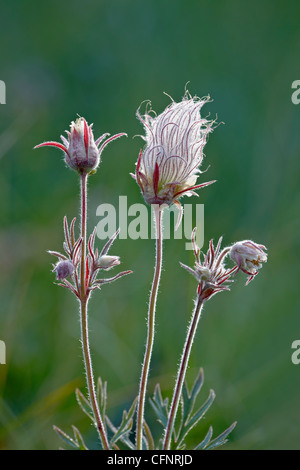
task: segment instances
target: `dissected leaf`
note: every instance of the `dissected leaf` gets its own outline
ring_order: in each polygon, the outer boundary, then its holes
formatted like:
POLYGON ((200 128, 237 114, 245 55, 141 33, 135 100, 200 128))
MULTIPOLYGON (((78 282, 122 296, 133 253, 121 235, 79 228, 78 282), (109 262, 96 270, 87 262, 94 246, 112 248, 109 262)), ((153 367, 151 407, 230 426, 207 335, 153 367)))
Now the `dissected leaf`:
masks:
POLYGON ((76 441, 63 431, 59 428, 57 426, 53 426, 54 431, 56 432, 63 441, 69 445, 74 448, 78 448, 76 441))
POLYGON ((105 419, 106 414, 107 398, 107 384, 106 380, 103 384, 101 377, 99 377, 97 383, 97 397, 101 415, 103 418, 104 421, 105 419))
POLYGON ((151 405, 158 418, 159 422, 165 427, 167 426, 168 420, 168 397, 167 399, 163 400, 161 392, 160 386, 158 383, 155 387, 153 396, 154 397, 149 399, 151 405))
POLYGON ((94 422, 94 418, 91 406, 88 400, 78 388, 75 391, 76 398, 79 405, 84 413, 94 422))
MULTIPOLYGON (((134 450, 135 450, 135 446, 134 445, 130 440, 126 434, 120 437, 121 442, 128 446, 129 449, 134 450)), ((114 434, 115 434, 118 430, 113 424, 108 417, 107 415, 106 418, 106 422, 108 426, 114 434)), ((118 447, 115 443, 111 445, 113 448, 118 449, 118 447)))
POLYGON ((122 420, 120 425, 116 430, 113 436, 110 441, 111 445, 115 443, 120 439, 128 435, 128 434, 131 430, 133 423, 133 416, 136 408, 137 402, 137 397, 133 402, 128 412, 125 409, 123 412, 122 420))
POLYGON ((228 440, 227 437, 232 431, 235 427, 237 423, 238 422, 234 422, 233 424, 217 437, 211 441, 210 442, 208 447, 205 448, 208 450, 209 450, 220 446, 225 444, 228 440))
POLYGON ((73 425, 72 426, 73 431, 74 435, 74 438, 72 438, 66 433, 56 426, 52 426, 55 431, 64 442, 72 447, 81 450, 88 450, 88 449, 79 430, 73 425))
MULTIPOLYGON (((181 446, 185 437, 190 431, 199 421, 205 414, 213 402, 215 398, 215 394, 213 390, 210 390, 209 396, 205 403, 189 418, 187 420, 183 425, 181 428, 180 433, 177 439, 178 443, 178 446, 181 446)), ((192 408, 189 414, 190 415, 192 411, 192 408)))
POLYGON ((210 426, 208 431, 206 435, 202 441, 193 449, 196 450, 201 450, 205 449, 210 442, 211 436, 212 438, 213 430, 212 426, 210 426))
POLYGON ((204 380, 204 375, 202 367, 197 376, 190 393, 186 382, 184 384, 182 391, 181 404, 182 414, 181 425, 181 429, 185 425, 188 419, 194 408, 196 399, 202 387, 204 380))
POLYGON ((77 427, 76 428, 73 424, 72 426, 74 434, 74 437, 77 444, 79 450, 88 450, 88 449, 80 432, 77 427))

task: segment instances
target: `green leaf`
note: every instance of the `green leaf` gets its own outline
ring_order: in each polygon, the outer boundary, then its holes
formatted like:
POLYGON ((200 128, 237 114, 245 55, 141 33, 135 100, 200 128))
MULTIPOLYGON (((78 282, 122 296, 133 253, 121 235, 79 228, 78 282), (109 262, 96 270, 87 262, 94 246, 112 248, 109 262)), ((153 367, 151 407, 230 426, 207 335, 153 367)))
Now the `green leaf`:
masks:
POLYGON ((133 416, 136 408, 137 402, 137 397, 133 402, 128 412, 125 409, 123 412, 122 420, 120 425, 116 430, 112 438, 111 439, 110 444, 112 445, 125 436, 130 432, 133 424, 133 416))
POLYGON ((157 416, 160 423, 165 427, 167 426, 168 420, 168 397, 164 400, 163 400, 161 392, 160 386, 158 383, 155 387, 153 396, 154 397, 149 399, 151 405, 154 411, 157 416))
POLYGON ((78 429, 73 424, 72 426, 75 440, 80 451, 81 450, 88 450, 88 449, 85 443, 81 434, 78 429))
POLYGON ((235 427, 237 423, 238 422, 234 422, 233 424, 217 437, 211 441, 208 447, 205 448, 208 450, 209 450, 220 446, 225 444, 228 440, 227 437, 232 431, 235 427))
POLYGON ((53 426, 53 428, 57 433, 62 440, 69 445, 74 448, 81 450, 88 450, 88 449, 83 439, 81 434, 77 428, 73 425, 72 426, 72 427, 74 435, 74 439, 72 438, 67 434, 59 428, 57 426, 53 426))
MULTIPOLYGON (((122 442, 129 447, 128 448, 132 450, 136 450, 134 445, 130 440, 127 435, 124 435, 120 437, 121 442, 122 442)), ((113 424, 108 417, 107 415, 106 418, 106 422, 108 426, 114 434, 119 430, 113 425, 113 424)), ((117 450, 119 450, 115 443, 111 446, 117 450)))
POLYGON ((92 408, 88 399, 83 395, 81 391, 77 388, 75 391, 76 398, 79 405, 83 412, 94 422, 95 422, 93 414, 92 408))
POLYGON ((53 426, 54 431, 56 432, 63 441, 69 445, 74 448, 78 448, 78 445, 74 439, 73 439, 63 431, 59 428, 57 426, 53 426))
POLYGON ((155 446, 153 437, 150 429, 148 425, 144 419, 144 424, 145 438, 147 442, 148 446, 147 446, 149 450, 155 450, 155 446))
MULTIPOLYGON (((187 420, 183 425, 180 431, 180 433, 177 439, 178 443, 178 447, 177 448, 181 446, 185 437, 190 431, 199 421, 205 414, 210 407, 213 402, 215 398, 215 394, 213 390, 210 390, 210 392, 208 398, 204 404, 189 418, 187 420)), ((188 408, 190 409, 189 415, 190 415, 193 409, 189 404, 188 408)), ((195 401, 194 396, 193 398, 191 394, 191 398, 192 399, 194 404, 195 401)))
POLYGON ((97 401, 99 406, 99 410, 102 417, 105 429, 106 431, 106 419, 107 399, 107 381, 103 382, 102 381, 101 377, 98 377, 96 391, 97 401))
POLYGON ((195 450, 202 450, 206 448, 206 447, 210 442, 211 436, 212 438, 213 430, 212 426, 210 426, 208 431, 205 437, 194 449, 195 450))
POLYGON ((103 384, 101 377, 98 377, 97 386, 97 392, 96 390, 100 412, 104 422, 105 423, 106 410, 107 404, 107 384, 106 380, 103 384))
POLYGON ((196 378, 192 388, 191 392, 189 392, 186 382, 185 383, 182 392, 183 403, 182 412, 182 422, 185 423, 192 412, 195 404, 196 399, 202 387, 204 380, 204 376, 203 369, 201 368, 196 378))

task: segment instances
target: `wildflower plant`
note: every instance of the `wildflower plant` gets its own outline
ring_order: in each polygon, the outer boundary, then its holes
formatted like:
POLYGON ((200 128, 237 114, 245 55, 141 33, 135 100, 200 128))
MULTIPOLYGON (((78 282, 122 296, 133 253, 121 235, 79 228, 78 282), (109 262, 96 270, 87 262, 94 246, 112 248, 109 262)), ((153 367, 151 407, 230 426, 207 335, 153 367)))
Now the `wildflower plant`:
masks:
MULTIPOLYGON (((201 253, 195 241, 195 228, 192 233, 192 240, 195 258, 195 265, 193 269, 180 262, 181 266, 194 276, 198 284, 194 311, 192 315, 188 330, 178 371, 176 383, 168 416, 165 432, 163 448, 170 449, 173 429, 184 382, 187 368, 192 346, 203 307, 206 302, 213 296, 220 292, 230 290, 230 285, 233 281, 233 277, 239 269, 238 264, 228 268, 225 265, 226 258, 231 254, 235 247, 226 247, 221 250, 222 236, 219 240, 215 248, 213 244, 213 240, 210 241, 208 250, 206 254, 201 253)), ((264 261, 268 258, 263 251, 264 261)), ((255 246, 254 242, 250 242, 255 246)))
POLYGON ((112 236, 100 252, 95 247, 95 240, 96 230, 94 230, 87 240, 87 187, 88 177, 96 171, 99 165, 102 152, 105 146, 110 142, 126 134, 122 133, 113 136, 101 143, 109 134, 104 134, 95 141, 93 136, 92 125, 89 126, 84 118, 80 117, 76 121, 71 123, 71 130, 67 132, 68 140, 61 135, 63 144, 51 141, 39 144, 35 148, 50 146, 63 150, 66 164, 72 169, 78 172, 81 187, 80 224, 80 234, 76 238, 75 231, 76 218, 74 217, 69 227, 66 216, 64 220, 64 232, 65 240, 63 244, 65 254, 54 251, 49 252, 59 259, 53 270, 60 285, 72 291, 79 300, 80 307, 81 339, 88 391, 88 400, 83 396, 81 402, 86 400, 89 405, 91 415, 99 434, 103 449, 109 450, 110 446, 107 435, 106 425, 96 393, 89 342, 88 325, 88 304, 92 290, 101 288, 103 284, 112 282, 132 271, 123 271, 110 278, 99 278, 101 271, 109 269, 119 264, 119 257, 108 255, 108 251, 118 234, 118 231, 112 236))
POLYGON ((184 195, 192 195, 196 189, 211 185, 214 181, 195 185, 200 171, 199 167, 203 159, 203 150, 207 139, 207 135, 212 131, 213 123, 201 117, 200 110, 207 100, 201 100, 197 97, 193 98, 186 92, 181 102, 176 103, 172 100, 171 104, 158 116, 152 117, 150 110, 143 116, 137 110, 137 116, 143 125, 145 132, 144 139, 146 143, 145 149, 140 151, 135 172, 133 176, 140 187, 145 202, 153 206, 154 211, 156 234, 156 255, 154 275, 150 297, 148 315, 148 328, 147 341, 140 383, 137 418, 136 443, 137 449, 142 449, 142 442, 145 399, 150 364, 154 338, 156 302, 161 273, 163 248, 162 243, 162 215, 164 208, 175 203, 180 209, 179 216, 176 226, 181 222, 182 209, 178 199, 184 195))
MULTIPOLYGON (((124 410, 120 426, 115 426, 107 415, 107 382, 94 378, 88 332, 88 302, 93 291, 130 273, 130 270, 122 271, 109 278, 106 273, 120 264, 120 257, 109 252, 120 231, 116 231, 101 250, 95 247, 96 229, 87 238, 87 184, 89 176, 95 173, 99 166, 102 152, 108 143, 126 134, 122 132, 111 137, 106 133, 94 141, 92 125, 88 125, 84 117, 72 122, 66 137, 61 136, 62 143, 50 141, 39 144, 35 148, 50 146, 63 150, 66 165, 78 173, 81 187, 80 206, 80 230, 76 235, 76 217, 69 223, 65 216, 63 223, 64 235, 63 252, 49 251, 57 260, 53 267, 57 283, 71 291, 79 301, 82 351, 84 360, 88 396, 76 389, 77 402, 92 421, 98 432, 102 450, 126 448, 131 450, 160 449, 166 450, 187 448, 186 439, 190 431, 203 417, 215 399, 215 393, 211 390, 207 399, 200 408, 196 409, 197 399, 204 381, 204 374, 202 368, 190 389, 186 382, 186 373, 192 348, 200 317, 204 306, 218 292, 229 291, 236 275, 240 270, 248 276, 246 286, 256 276, 263 263, 267 261, 266 247, 249 240, 244 240, 222 248, 222 237, 215 243, 211 239, 206 253, 202 253, 196 243, 196 227, 191 235, 195 261, 194 266, 181 265, 196 281, 194 305, 183 346, 173 392, 171 399, 163 398, 159 383, 155 387, 153 395, 149 400, 150 407, 163 427, 160 437, 154 436, 145 418, 145 411, 149 374, 155 334, 156 305, 161 276, 163 255, 162 214, 166 207, 176 204, 179 209, 178 226, 182 216, 182 209, 179 200, 184 196, 198 195, 195 191, 216 182, 197 182, 204 156, 204 148, 215 123, 202 116, 202 107, 210 100, 191 96, 187 91, 179 103, 172 101, 161 114, 155 115, 148 102, 144 116, 138 108, 137 115, 145 130, 143 138, 145 145, 140 151, 133 176, 139 186, 145 202, 153 208, 156 234, 156 250, 154 272, 148 307, 146 343, 137 396, 128 410, 124 410)), ((213 427, 209 428, 205 437, 196 445, 195 449, 211 449, 224 444, 235 426, 236 421, 218 436, 213 438, 213 427)), ((73 437, 55 426, 56 433, 73 448, 88 449, 78 429, 73 425, 73 437)))
MULTIPOLYGON (((161 114, 152 116, 152 110, 148 111, 142 116, 139 108, 136 115, 144 126, 145 136, 142 136, 146 144, 144 149, 140 151, 135 171, 132 175, 140 187, 145 202, 154 208, 154 218, 156 230, 156 254, 154 274, 149 303, 148 317, 147 340, 142 370, 138 400, 136 432, 136 449, 142 449, 144 432, 146 434, 144 415, 146 391, 154 339, 156 302, 162 267, 162 213, 165 207, 176 204, 179 209, 179 216, 175 229, 180 225, 182 210, 179 200, 183 195, 199 195, 194 191, 216 182, 214 181, 196 184, 203 158, 208 135, 212 132, 215 121, 209 121, 200 114, 203 105, 210 100, 193 97, 186 91, 181 102, 177 103, 173 100, 161 114)), ((186 384, 184 394, 183 387, 192 346, 202 309, 205 302, 218 292, 228 290, 234 274, 240 269, 249 275, 248 284, 257 273, 256 269, 261 268, 261 262, 266 261, 265 247, 249 241, 235 244, 232 248, 227 247, 221 250, 222 237, 215 248, 211 239, 207 254, 201 260, 201 253, 195 242, 195 229, 193 230, 192 239, 196 261, 194 270, 182 264, 187 271, 194 275, 198 282, 196 304, 187 333, 171 404, 168 407, 168 400, 162 400, 159 385, 152 401, 153 408, 164 427, 163 437, 161 446, 165 450, 172 448, 181 448, 185 446, 181 435, 184 429, 184 438, 203 415, 208 406, 192 415, 196 396, 201 387, 196 381, 193 388, 194 392, 189 393, 186 384), (182 399, 182 419, 179 431, 175 433, 174 426, 180 401, 182 399), (229 254, 235 265, 229 268, 225 267, 225 259, 229 254), (189 401, 188 412, 185 416, 185 403, 189 401)), ((211 444, 209 435, 197 448, 210 448, 222 444, 235 425, 235 423, 211 444)))

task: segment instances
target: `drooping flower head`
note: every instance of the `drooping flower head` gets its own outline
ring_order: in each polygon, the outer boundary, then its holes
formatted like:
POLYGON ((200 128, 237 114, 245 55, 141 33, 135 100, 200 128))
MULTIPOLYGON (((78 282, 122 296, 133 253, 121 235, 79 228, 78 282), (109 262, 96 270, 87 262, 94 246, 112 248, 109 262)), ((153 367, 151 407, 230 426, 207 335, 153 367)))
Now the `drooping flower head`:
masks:
POLYGON ((207 300, 218 292, 226 290, 230 290, 228 283, 233 282, 231 277, 238 269, 237 265, 229 269, 226 268, 224 263, 226 258, 230 251, 230 247, 227 247, 221 250, 222 236, 219 240, 215 248, 213 244, 213 240, 210 240, 209 247, 206 255, 201 252, 195 241, 195 237, 196 227, 192 233, 192 240, 195 259, 195 265, 193 269, 181 263, 179 264, 194 276, 198 282, 198 296, 201 296, 203 301, 207 300))
POLYGON ((107 139, 103 143, 103 140, 111 134, 105 133, 95 141, 94 138, 92 128, 93 124, 89 125, 83 117, 79 117, 76 121, 71 123, 70 127, 70 131, 66 131, 68 138, 67 140, 64 136, 61 136, 63 144, 52 141, 45 142, 38 145, 35 148, 46 146, 53 146, 63 150, 65 157, 65 161, 68 166, 82 174, 90 173, 96 171, 100 161, 101 154, 105 146, 113 140, 127 134, 123 133, 117 134, 107 139))
POLYGON ((258 270, 262 267, 262 263, 267 261, 267 255, 264 250, 268 250, 264 245, 260 245, 250 240, 245 240, 236 243, 231 247, 229 255, 231 259, 235 262, 238 267, 238 270, 241 270, 249 276, 247 281, 247 285, 258 273, 258 270))
POLYGON ((246 285, 257 275, 258 271, 262 266, 261 262, 267 262, 267 256, 265 252, 266 247, 255 243, 249 240, 238 242, 230 247, 226 247, 221 250, 222 236, 219 240, 215 248, 211 239, 208 248, 207 255, 201 252, 195 241, 196 227, 192 233, 192 241, 195 258, 195 265, 193 269, 180 262, 181 266, 194 276, 198 282, 198 294, 203 301, 208 299, 218 292, 226 290, 230 290, 228 284, 234 281, 230 278, 236 275, 239 269, 249 276, 246 285), (235 264, 233 268, 226 268, 225 261, 228 255, 235 264))
POLYGON ((203 159, 203 150, 206 143, 208 134, 212 131, 214 122, 201 117, 200 112, 201 108, 209 100, 192 97, 186 92, 181 102, 177 103, 173 101, 160 115, 152 117, 148 111, 142 116, 139 108, 136 115, 143 125, 145 130, 145 137, 141 136, 146 142, 145 150, 141 150, 139 156, 134 177, 139 185, 146 203, 150 204, 169 205, 175 203, 179 206, 178 199, 182 196, 196 194, 194 190, 214 183, 212 181, 196 185, 197 178, 201 172, 199 168, 203 159))

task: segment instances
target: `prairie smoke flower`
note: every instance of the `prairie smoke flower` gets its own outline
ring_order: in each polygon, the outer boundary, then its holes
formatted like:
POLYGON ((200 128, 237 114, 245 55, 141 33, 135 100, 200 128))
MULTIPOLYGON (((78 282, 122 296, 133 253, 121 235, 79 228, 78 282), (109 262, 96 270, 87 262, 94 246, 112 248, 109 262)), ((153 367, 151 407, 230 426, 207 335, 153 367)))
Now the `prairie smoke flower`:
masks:
POLYGON ((208 134, 213 131, 213 122, 201 117, 200 110, 209 99, 192 98, 187 92, 180 103, 173 101, 160 115, 153 117, 147 111, 143 117, 138 108, 137 115, 144 127, 146 135, 141 137, 146 141, 146 147, 140 152, 136 167, 135 175, 131 174, 140 186, 145 202, 149 204, 168 205, 175 203, 180 206, 178 199, 182 196, 196 194, 194 190, 214 183, 212 181, 196 185, 197 178, 201 172, 199 168, 203 159, 203 150, 206 143, 208 134))
POLYGON ((46 146, 52 146, 63 150, 65 157, 65 161, 68 166, 82 174, 86 174, 95 172, 100 162, 101 154, 105 146, 112 141, 126 134, 122 133, 117 134, 107 139, 103 143, 103 140, 111 134, 105 133, 95 141, 94 138, 92 128, 93 124, 89 125, 83 117, 79 117, 76 121, 71 123, 70 128, 70 132, 66 131, 68 138, 67 140, 63 135, 61 137, 63 144, 52 141, 42 143, 34 147, 35 148, 46 146))
POLYGON ((226 290, 230 290, 227 283, 234 282, 230 279, 231 275, 238 271, 237 265, 230 269, 226 269, 224 265, 225 258, 230 253, 230 248, 227 247, 220 251, 221 247, 222 238, 221 236, 215 248, 212 240, 210 240, 209 247, 206 255, 201 252, 195 241, 195 233, 196 229, 194 229, 192 233, 192 240, 195 258, 196 260, 194 270, 180 262, 181 266, 194 276, 198 282, 198 297, 203 301, 208 299, 218 292, 226 290))
POLYGON ((231 259, 235 262, 239 270, 241 270, 249 276, 246 285, 258 274, 258 270, 262 267, 262 263, 267 261, 267 255, 264 250, 268 249, 263 245, 259 245, 250 240, 244 240, 236 243, 232 246, 229 254, 231 259))

